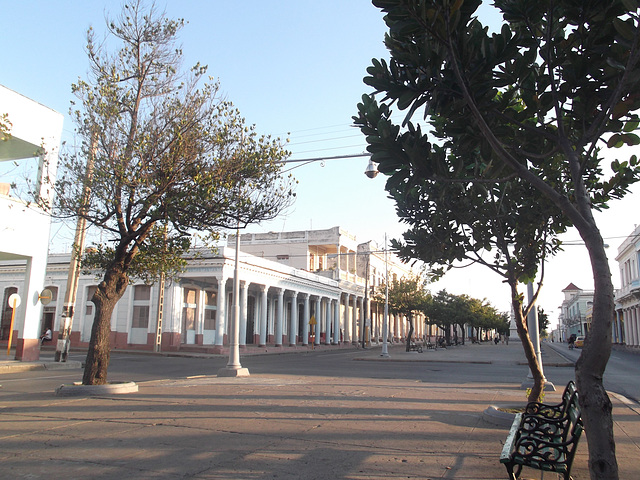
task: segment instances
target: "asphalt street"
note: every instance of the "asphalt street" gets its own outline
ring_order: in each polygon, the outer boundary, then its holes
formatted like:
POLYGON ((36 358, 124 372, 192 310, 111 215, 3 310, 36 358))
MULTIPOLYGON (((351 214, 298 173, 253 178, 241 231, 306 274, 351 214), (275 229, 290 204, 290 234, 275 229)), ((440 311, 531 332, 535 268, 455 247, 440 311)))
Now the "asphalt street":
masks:
MULTIPOLYGON (((47 362, 49 353, 45 350, 40 367, 29 371, 0 370, 0 461, 0 478, 95 479, 127 478, 208 479, 381 479, 408 478, 487 479, 506 478, 505 470, 498 459, 508 428, 485 416, 488 405, 522 405, 527 397, 521 386, 528 373, 519 344, 507 345, 467 345, 444 350, 406 353, 401 346, 390 348, 391 358, 381 358, 379 349, 331 348, 290 354, 242 355, 242 365, 250 370, 249 378, 218 378, 215 373, 227 363, 226 357, 206 355, 174 356, 114 351, 109 372, 111 382, 136 381, 139 391, 125 395, 58 397, 53 393, 58 386, 81 380, 83 353, 72 352, 68 369, 58 369, 47 362)), ((638 404, 613 394, 615 430, 621 479, 640 478, 640 429, 638 404)), ((573 365, 553 347, 543 346, 546 376, 561 389, 573 375, 573 365)), ((572 473, 574 480, 587 479, 587 441, 582 437, 572 473)), ((548 402, 556 402, 560 392, 546 392, 548 402)), ((526 478, 542 478, 536 471, 526 471, 526 478)), ((542 479, 556 478, 546 473, 542 479)))

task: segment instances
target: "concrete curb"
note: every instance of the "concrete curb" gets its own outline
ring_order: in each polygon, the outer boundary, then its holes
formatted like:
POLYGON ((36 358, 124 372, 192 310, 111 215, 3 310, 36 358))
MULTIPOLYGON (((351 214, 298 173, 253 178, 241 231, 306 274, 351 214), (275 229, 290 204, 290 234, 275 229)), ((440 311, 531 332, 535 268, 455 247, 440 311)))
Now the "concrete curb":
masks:
POLYGON ((0 362, 0 373, 7 373, 22 372, 36 370, 53 370, 76 369, 82 368, 82 362, 77 361, 61 362, 45 362, 41 361, 31 362, 23 362, 16 360, 10 360, 12 361, 0 362))
POLYGON ((488 422, 496 425, 508 427, 512 425, 515 415, 514 413, 510 413, 499 410, 500 407, 494 406, 492 405, 483 411, 483 419, 488 422))
POLYGON ((52 362, 54 363, 48 362, 43 364, 43 368, 47 370, 52 370, 75 369, 79 369, 83 368, 82 362, 78 361, 68 361, 66 362, 52 362))
POLYGON ((55 395, 58 396, 75 396, 73 397, 84 396, 117 395, 138 392, 138 385, 133 382, 116 382, 103 385, 83 385, 78 383, 70 384, 63 384, 55 390, 55 395))

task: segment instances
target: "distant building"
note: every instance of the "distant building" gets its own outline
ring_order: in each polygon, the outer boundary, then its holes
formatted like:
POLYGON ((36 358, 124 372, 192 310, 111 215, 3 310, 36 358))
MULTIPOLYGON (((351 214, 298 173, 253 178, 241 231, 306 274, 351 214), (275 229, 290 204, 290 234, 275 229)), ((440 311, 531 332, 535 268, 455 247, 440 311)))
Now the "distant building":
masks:
POLYGON ((49 182, 55 178, 63 121, 62 115, 19 94, 0 85, 0 115, 6 114, 10 125, 10 135, 0 139, 0 261, 16 260, 25 265, 13 277, 11 284, 0 288, 0 298, 2 302, 0 328, 0 342, 6 347, 10 337, 16 349, 15 358, 26 361, 38 360, 39 356, 38 339, 43 331, 41 294, 43 290, 51 221, 49 214, 30 200, 33 191, 40 202, 49 203, 53 197, 49 182), (20 303, 15 312, 9 305, 9 298, 14 294, 20 295, 20 303), (15 321, 11 329, 12 316, 15 321))
POLYGON ((559 323, 558 328, 560 332, 560 341, 567 341, 572 334, 577 336, 586 335, 590 327, 590 318, 586 315, 593 302, 593 291, 587 291, 583 290, 571 283, 566 288, 561 291, 565 294, 565 298, 560 307, 561 311, 559 318, 559 323))
MULTIPOLYGON (((274 233, 244 234, 240 235, 239 276, 240 331, 239 342, 242 347, 283 347, 325 344, 360 343, 363 337, 368 344, 381 342, 384 305, 371 299, 374 288, 384 284, 386 270, 390 279, 406 276, 412 272, 393 255, 388 255, 372 242, 358 243, 355 237, 339 227, 329 229, 274 233)), ((177 278, 166 282, 161 310, 159 306, 159 284, 146 285, 133 279, 123 298, 116 305, 111 324, 111 344, 114 349, 153 349, 157 346, 164 351, 188 350, 221 353, 228 347, 228 332, 232 316, 235 249, 228 246, 215 251, 199 250, 188 260, 186 271, 177 278), (160 310, 164 319, 158 323, 160 310)), ((44 284, 53 293, 54 301, 46 307, 40 323, 58 331, 70 258, 70 254, 51 254, 44 284)), ((94 313, 93 298, 100 276, 84 275, 80 276, 71 340, 72 346, 85 346, 89 343, 94 313)), ((24 272, 24 261, 0 262, 0 290, 18 288, 18 279, 24 272)), ((407 320, 389 314, 389 341, 402 341, 408 333, 407 320)), ((414 322, 416 339, 436 332, 427 327, 422 316, 414 322)), ((228 245, 235 245, 235 237, 231 236, 228 245)))
POLYGON ((640 227, 636 227, 620 246, 616 257, 619 267, 621 286, 615 293, 615 300, 616 304, 614 325, 612 330, 613 342, 635 348, 640 347, 640 274, 639 270, 640 260, 640 227))

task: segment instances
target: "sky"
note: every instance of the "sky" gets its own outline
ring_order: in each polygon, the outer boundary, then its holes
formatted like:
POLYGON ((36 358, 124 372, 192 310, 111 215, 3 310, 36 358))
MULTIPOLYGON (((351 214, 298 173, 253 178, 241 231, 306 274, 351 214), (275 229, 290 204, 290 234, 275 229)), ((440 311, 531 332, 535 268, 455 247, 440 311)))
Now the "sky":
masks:
MULTIPOLYGON (((255 124, 258 132, 289 140, 290 159, 313 159, 365 153, 365 139, 351 123, 361 97, 371 91, 362 81, 372 58, 389 58, 383 42, 386 29, 381 12, 366 0, 183 0, 158 0, 155 5, 172 18, 184 18, 187 23, 180 35, 185 68, 199 62, 209 67, 209 74, 219 80, 222 94, 238 108, 249 124, 255 124)), ((88 64, 85 51, 86 31, 91 26, 101 38, 105 31, 105 16, 117 16, 122 2, 111 0, 0 0, 0 40, 3 52, 0 67, 0 83, 65 115, 63 139, 70 147, 74 144, 74 126, 69 116, 72 83, 86 76, 88 64)), ((339 225, 362 241, 374 240, 382 244, 386 232, 389 238, 399 238, 406 227, 397 220, 393 201, 386 196, 384 175, 369 180, 364 174, 368 159, 360 157, 287 165, 298 181, 296 202, 287 212, 271 222, 250 227, 250 232, 322 229, 339 225)), ((547 262, 539 303, 555 324, 564 298, 562 291, 570 282, 585 290, 594 288, 590 264, 584 245, 569 245, 564 252, 547 262)), ((474 266, 452 270, 440 281, 428 287, 435 293, 442 289, 455 293, 487 300, 501 311, 510 310, 509 289, 486 267, 474 266)), ((615 257, 618 247, 636 226, 639 187, 596 218, 606 241, 615 287, 621 286, 615 257)), ((51 251, 68 251, 73 241, 73 231, 55 223, 51 235, 51 251)), ((495 31, 500 25, 500 17, 485 7, 479 17, 495 31)), ((579 235, 573 229, 562 238, 571 243, 580 243, 579 235)))

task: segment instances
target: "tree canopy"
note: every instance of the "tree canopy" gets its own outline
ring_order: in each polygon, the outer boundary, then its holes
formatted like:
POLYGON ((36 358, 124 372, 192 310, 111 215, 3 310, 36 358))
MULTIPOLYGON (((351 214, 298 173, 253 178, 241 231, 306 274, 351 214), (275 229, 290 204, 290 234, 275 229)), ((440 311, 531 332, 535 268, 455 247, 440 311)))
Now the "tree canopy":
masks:
POLYGON ((378 287, 374 294, 374 299, 380 303, 384 303, 388 295, 388 304, 389 312, 406 317, 409 324, 410 329, 406 339, 407 345, 407 351, 409 351, 410 345, 414 330, 414 318, 416 314, 423 312, 429 300, 430 295, 426 288, 426 284, 425 279, 418 275, 412 275, 408 277, 395 278, 389 283, 388 288, 384 285, 378 287))
POLYGON ((107 21, 108 37, 99 40, 92 29, 88 31, 86 48, 90 67, 88 78, 79 80, 71 87, 78 100, 73 109, 78 137, 82 140, 81 148, 62 156, 61 173, 56 184, 56 215, 72 217, 80 215, 91 225, 101 231, 103 240, 85 260, 85 265, 99 268, 106 273, 93 298, 96 313, 84 378, 84 384, 105 383, 111 312, 128 285, 129 274, 150 278, 161 272, 180 267, 181 257, 190 247, 194 231, 215 236, 220 229, 241 227, 277 216, 293 200, 293 178, 280 176, 281 162, 288 154, 281 140, 258 135, 255 126, 247 126, 237 109, 221 95, 219 85, 206 77, 207 67, 197 64, 187 70, 182 69, 182 52, 177 43, 177 36, 185 21, 166 18, 152 6, 147 10, 139 0, 125 5, 119 17, 107 21), (91 195, 83 195, 86 187, 91 195))
POLYGON ((576 368, 576 376, 589 444, 591 477, 617 478, 610 400, 601 382, 611 347, 611 323, 613 316, 613 287, 602 236, 594 219, 592 211, 606 209, 610 201, 622 197, 640 177, 638 158, 616 159, 605 166, 603 148, 640 143, 635 131, 639 126, 640 34, 637 0, 589 1, 560 0, 533 2, 526 0, 497 0, 493 3, 505 18, 500 32, 490 33, 476 16, 480 0, 373 0, 384 13, 389 32, 384 40, 392 58, 388 61, 374 59, 364 82, 372 87, 384 109, 393 105, 406 112, 402 125, 380 123, 369 125, 382 133, 368 138, 372 160, 379 163, 379 170, 392 176, 401 171, 412 182, 404 191, 406 197, 425 182, 441 179, 461 181, 472 177, 474 183, 503 183, 516 178, 536 190, 526 208, 536 208, 533 199, 545 197, 561 214, 565 223, 577 227, 591 258, 595 286, 592 328, 576 368), (388 148, 379 138, 400 137, 402 147, 388 148), (424 121, 433 126, 435 141, 421 131, 424 121))
POLYGON ((474 298, 467 295, 456 295, 443 290, 430 297, 425 307, 424 312, 427 317, 427 322, 435 324, 443 330, 448 343, 450 340, 450 325, 458 325, 463 333, 462 343, 464 343, 464 331, 465 327, 475 328, 479 333, 479 329, 490 330, 495 330, 502 334, 505 330, 505 321, 507 332, 509 323, 506 314, 498 312, 496 308, 487 301, 474 298))

